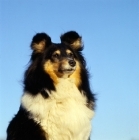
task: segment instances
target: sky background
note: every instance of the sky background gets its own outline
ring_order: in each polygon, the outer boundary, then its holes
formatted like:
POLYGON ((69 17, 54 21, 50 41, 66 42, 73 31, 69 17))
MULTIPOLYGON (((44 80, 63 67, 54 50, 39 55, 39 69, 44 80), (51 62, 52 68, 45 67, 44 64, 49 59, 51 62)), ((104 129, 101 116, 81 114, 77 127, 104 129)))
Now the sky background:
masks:
POLYGON ((91 80, 90 78, 91 87, 97 98, 95 116, 92 122, 93 129, 92 131, 91 140, 139 140, 139 0, 50 0, 0 0, 0 138, 6 138, 6 129, 10 120, 18 110, 20 103, 20 99, 23 92, 23 86, 22 82, 24 73, 30 58, 31 51, 29 46, 32 38, 37 32, 45 32, 51 37, 52 41, 56 43, 60 42, 60 35, 65 32, 71 30, 75 30, 82 36, 85 48, 83 52, 87 62, 87 66, 91 74, 91 80))

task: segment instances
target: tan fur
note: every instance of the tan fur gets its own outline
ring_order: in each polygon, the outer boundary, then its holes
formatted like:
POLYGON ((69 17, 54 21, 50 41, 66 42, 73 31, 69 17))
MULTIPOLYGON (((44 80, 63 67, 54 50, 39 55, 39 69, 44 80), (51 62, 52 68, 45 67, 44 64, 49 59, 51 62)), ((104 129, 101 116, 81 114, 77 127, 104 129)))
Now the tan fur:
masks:
POLYGON ((70 45, 75 49, 77 49, 81 47, 82 45, 81 38, 79 38, 70 45))
POLYGON ((54 52, 53 55, 55 54, 59 54, 60 56, 60 51, 58 50, 54 52))
POLYGON ((39 53, 44 51, 46 42, 44 39, 43 41, 42 41, 37 44, 38 43, 33 43, 32 48, 34 51, 39 52, 39 53))
POLYGON ((77 87, 81 84, 81 80, 79 79, 81 79, 80 74, 81 71, 79 62, 77 60, 76 63, 76 69, 72 75, 70 75, 70 78, 73 79, 77 87))
POLYGON ((59 83, 58 82, 58 78, 55 72, 54 73, 54 69, 57 69, 58 68, 58 64, 57 63, 53 64, 49 61, 51 60, 48 60, 44 65, 44 69, 46 72, 47 73, 48 73, 55 84, 59 83))
POLYGON ((71 51, 67 49, 66 52, 68 54, 73 53, 71 51))

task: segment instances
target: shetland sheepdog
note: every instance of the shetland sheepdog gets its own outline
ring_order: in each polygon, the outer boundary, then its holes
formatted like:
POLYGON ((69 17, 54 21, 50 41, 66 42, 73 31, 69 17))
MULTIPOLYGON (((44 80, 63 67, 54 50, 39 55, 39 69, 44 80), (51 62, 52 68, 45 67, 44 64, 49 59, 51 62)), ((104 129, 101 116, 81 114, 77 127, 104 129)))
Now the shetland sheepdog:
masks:
POLYGON ((86 62, 84 57, 82 53, 83 47, 82 38, 77 32, 73 31, 69 31, 61 35, 61 43, 53 43, 50 37, 45 33, 38 33, 33 37, 30 47, 31 45, 32 52, 30 61, 29 66, 25 72, 24 77, 24 92, 21 98, 21 104, 19 110, 15 116, 11 121, 7 129, 7 140, 89 140, 91 131, 91 120, 94 114, 95 98, 90 88, 89 81, 89 73, 86 67, 86 62))

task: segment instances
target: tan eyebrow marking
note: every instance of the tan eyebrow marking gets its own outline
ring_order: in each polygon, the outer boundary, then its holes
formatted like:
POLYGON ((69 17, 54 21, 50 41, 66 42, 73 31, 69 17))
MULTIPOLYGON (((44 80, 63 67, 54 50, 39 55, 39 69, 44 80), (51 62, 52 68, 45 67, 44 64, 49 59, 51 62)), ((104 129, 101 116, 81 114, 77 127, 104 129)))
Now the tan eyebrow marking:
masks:
POLYGON ((66 52, 67 54, 72 53, 71 51, 67 49, 66 52))
POLYGON ((58 50, 57 50, 52 54, 54 55, 55 54, 59 54, 59 56, 61 52, 58 50))

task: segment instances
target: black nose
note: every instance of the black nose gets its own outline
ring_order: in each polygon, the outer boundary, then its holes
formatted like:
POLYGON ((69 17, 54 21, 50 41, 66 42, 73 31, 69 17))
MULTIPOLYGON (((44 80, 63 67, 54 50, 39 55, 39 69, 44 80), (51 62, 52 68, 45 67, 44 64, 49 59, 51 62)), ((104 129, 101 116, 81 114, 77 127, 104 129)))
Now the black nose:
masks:
POLYGON ((69 62, 70 66, 74 67, 76 64, 77 63, 73 60, 69 60, 69 62))

